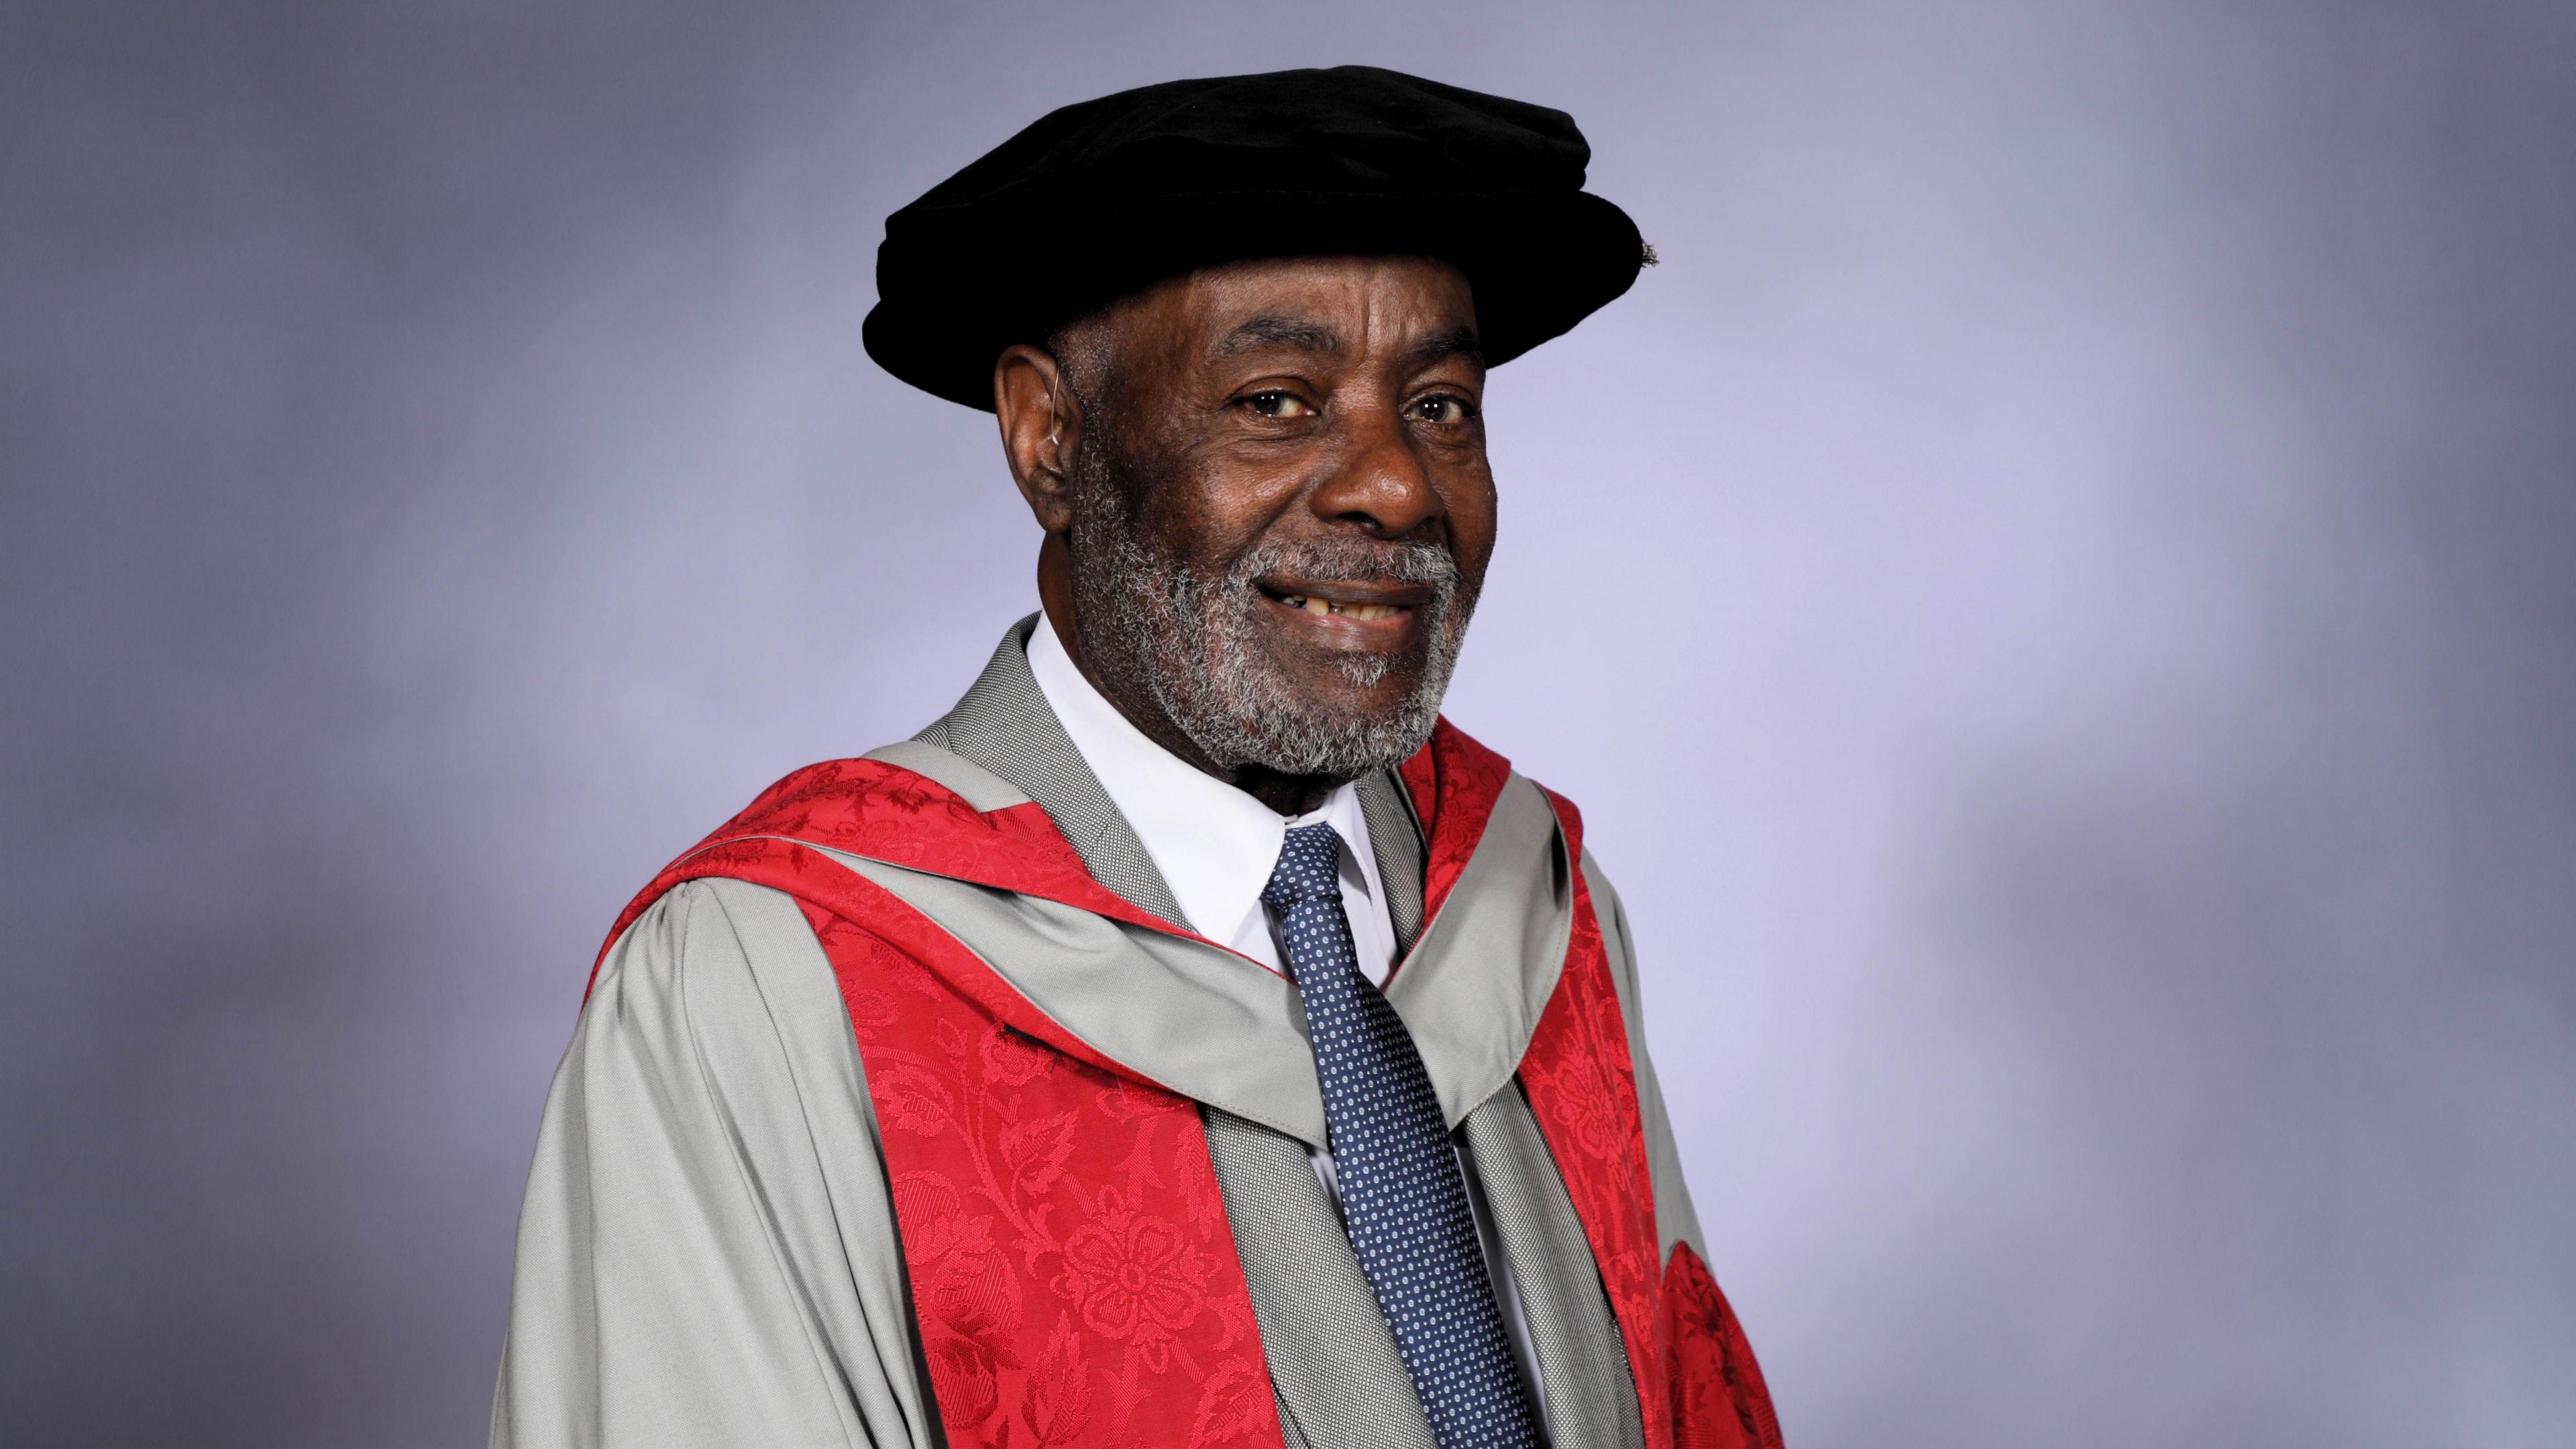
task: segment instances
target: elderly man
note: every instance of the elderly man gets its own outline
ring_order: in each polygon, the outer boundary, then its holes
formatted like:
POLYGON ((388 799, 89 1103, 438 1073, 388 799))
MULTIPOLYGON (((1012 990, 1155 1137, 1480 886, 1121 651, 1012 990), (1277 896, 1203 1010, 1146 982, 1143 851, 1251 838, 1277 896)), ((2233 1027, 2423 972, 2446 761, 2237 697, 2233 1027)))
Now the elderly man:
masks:
POLYGON ((521 1223, 514 1302, 493 1421, 495 1445, 1408 1446, 1776 1446, 1779 1434, 1750 1350, 1709 1274, 1642 1036, 1629 932, 1573 811, 1437 716, 1497 534, 1480 407, 1485 373, 1626 291, 1648 254, 1625 214, 1581 189, 1588 148, 1564 114, 1364 67, 1154 85, 1053 113, 890 218, 866 345, 880 364, 937 396, 996 411, 1010 469, 1041 528, 1038 614, 1014 626, 955 709, 910 740, 792 774, 663 872, 616 923, 549 1101, 521 1223))

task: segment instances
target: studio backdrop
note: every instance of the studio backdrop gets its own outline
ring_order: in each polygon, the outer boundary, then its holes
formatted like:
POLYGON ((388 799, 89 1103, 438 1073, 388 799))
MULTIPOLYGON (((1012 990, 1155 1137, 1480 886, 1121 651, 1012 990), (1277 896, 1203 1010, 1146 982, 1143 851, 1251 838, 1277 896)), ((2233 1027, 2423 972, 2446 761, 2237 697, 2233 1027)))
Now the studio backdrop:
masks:
POLYGON ((1631 910, 1658 1059, 1709 1242, 1797 1446, 2559 1446, 2576 1412, 2576 18, 2566 3, 1765 3, 1692 5, 551 3, 0 5, 0 859, 8 899, 0 1054, 0 1442, 442 1447, 480 1442, 504 1323, 514 1218, 543 1097, 603 930, 659 865, 789 768, 904 737, 948 705, 1033 595, 1035 531, 1005 474, 991 421, 883 376, 858 345, 883 216, 1053 105, 1176 76, 1367 61, 1568 109, 1594 143, 1593 188, 1629 209, 1662 258, 1625 299, 1490 382, 1502 542, 1448 711, 1527 773, 1574 796, 1631 910))

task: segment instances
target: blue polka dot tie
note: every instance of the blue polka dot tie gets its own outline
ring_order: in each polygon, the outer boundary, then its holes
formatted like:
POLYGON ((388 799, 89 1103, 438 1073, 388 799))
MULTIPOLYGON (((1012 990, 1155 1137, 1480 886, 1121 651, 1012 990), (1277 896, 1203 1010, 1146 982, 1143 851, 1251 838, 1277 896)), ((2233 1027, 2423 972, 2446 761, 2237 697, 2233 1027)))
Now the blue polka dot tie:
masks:
POLYGON ((1327 823, 1292 828, 1262 899, 1278 916, 1289 964, 1301 993, 1319 1073, 1332 1152, 1351 1241, 1442 1449, 1533 1449, 1540 1441, 1533 1410, 1518 1374, 1442 1111, 1419 1053, 1398 1014, 1361 974, 1339 888, 1340 838, 1327 823))

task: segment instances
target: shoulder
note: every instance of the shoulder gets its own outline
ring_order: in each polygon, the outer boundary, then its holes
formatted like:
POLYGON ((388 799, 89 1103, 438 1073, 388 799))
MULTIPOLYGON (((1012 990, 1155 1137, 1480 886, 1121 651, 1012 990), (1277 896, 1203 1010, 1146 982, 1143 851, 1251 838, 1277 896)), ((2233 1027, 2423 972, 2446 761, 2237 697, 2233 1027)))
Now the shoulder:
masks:
POLYGON ((723 840, 762 835, 822 838, 866 832, 870 827, 911 823, 935 824, 958 812, 977 814, 956 792, 916 770, 882 757, 867 756, 818 762, 792 772, 765 789, 747 806, 701 842, 701 848, 723 840))
POLYGON ((603 955, 592 990, 594 1004, 605 995, 627 1009, 659 1001, 675 1012, 685 1011, 693 990, 759 975, 759 968, 815 950, 813 932, 796 900, 785 891, 743 880, 714 876, 683 880, 663 890, 634 914, 603 955))
POLYGON ((1580 850, 1579 867, 1602 938, 1615 983, 1620 991, 1623 1007, 1634 1017, 1638 992, 1635 952, 1623 900, 1596 855, 1587 844, 1580 850))
POLYGON ((729 876, 778 885, 797 871, 778 871, 771 847, 781 842, 886 859, 910 860, 932 854, 970 856, 996 833, 994 821, 945 784, 885 759, 862 757, 821 762, 790 773, 760 793, 753 802, 675 858, 631 900, 612 925, 594 972, 605 967, 608 955, 654 913, 660 920, 639 939, 656 939, 692 919, 698 894, 664 905, 681 886, 695 880, 729 876))
POLYGON ((604 955, 576 1036, 590 1051, 632 1060, 662 1079, 703 1078, 714 1088, 771 1074, 780 1063, 797 1079, 845 1075, 852 1048, 840 979, 802 905, 786 891, 739 879, 713 877, 683 881, 664 892, 639 914, 604 955))
POLYGON ((1611 929, 1613 916, 1617 917, 1624 935, 1624 903, 1613 881, 1588 841, 1579 848, 1579 870, 1586 889, 1606 930, 1611 929))
MULTIPOLYGON (((723 875, 688 878, 669 887, 639 914, 618 943, 622 950, 655 956, 690 955, 709 958, 748 952, 773 943, 782 923, 805 919, 793 894, 767 885, 723 875)), ((800 925, 794 936, 810 937, 811 931, 800 925)))

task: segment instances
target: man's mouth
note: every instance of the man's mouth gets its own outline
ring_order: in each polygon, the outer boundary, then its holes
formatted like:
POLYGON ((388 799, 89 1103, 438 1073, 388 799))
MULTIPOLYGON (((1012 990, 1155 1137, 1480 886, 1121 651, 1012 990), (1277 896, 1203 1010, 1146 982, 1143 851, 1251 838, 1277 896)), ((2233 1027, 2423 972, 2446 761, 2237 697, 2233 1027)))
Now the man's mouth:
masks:
POLYGON ((1403 620, 1431 598, 1433 590, 1419 584, 1336 581, 1325 583, 1283 580, 1259 584, 1262 593, 1280 606, 1314 616, 1361 623, 1403 620))
POLYGON ((1315 595, 1289 595, 1279 596, 1279 601, 1288 607, 1319 615, 1343 616, 1361 620, 1373 620, 1391 618, 1408 611, 1395 605, 1371 603, 1343 603, 1315 595))

